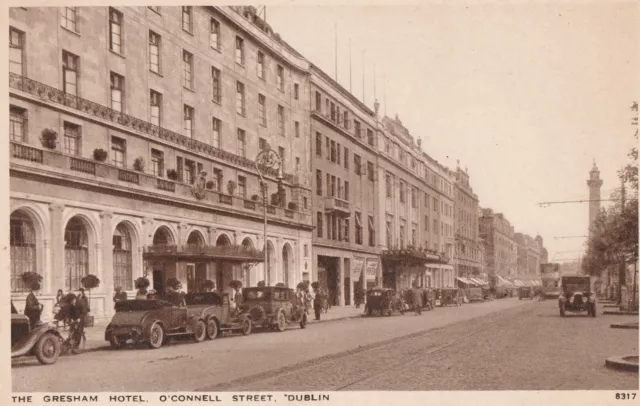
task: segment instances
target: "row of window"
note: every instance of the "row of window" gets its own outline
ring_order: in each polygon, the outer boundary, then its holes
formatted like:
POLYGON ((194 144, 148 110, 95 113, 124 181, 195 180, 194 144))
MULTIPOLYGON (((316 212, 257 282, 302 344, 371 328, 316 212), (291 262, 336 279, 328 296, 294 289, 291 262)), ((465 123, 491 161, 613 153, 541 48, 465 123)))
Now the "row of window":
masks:
MULTIPOLYGON (((350 112, 344 108, 341 114, 340 106, 325 96, 325 108, 323 109, 322 101, 323 97, 320 92, 316 91, 315 94, 315 110, 319 113, 324 115, 339 126, 343 126, 344 129, 348 131, 351 129, 350 124, 351 126, 350 112)), ((362 139, 363 135, 361 124, 357 119, 353 119, 353 133, 358 139, 362 139)), ((366 140, 368 145, 373 146, 375 145, 375 139, 373 130, 367 127, 366 132, 367 139, 366 140)))
MULTIPOLYGON (((350 242, 350 220, 337 216, 333 213, 326 213, 324 216, 322 212, 318 211, 316 221, 316 230, 318 238, 325 238, 330 240, 350 242), (326 236, 325 233, 325 223, 326 225, 326 236)), ((362 214, 359 212, 355 212, 355 243, 358 245, 363 245, 363 235, 362 214)), ((376 239, 373 216, 368 216, 368 245, 372 247, 376 247, 376 239)))
MULTIPOLYGON (((342 147, 339 143, 332 140, 327 136, 325 136, 325 153, 326 159, 341 166, 341 161, 344 162, 344 168, 348 170, 349 168, 349 149, 346 147, 342 147)), ((366 167, 363 166, 362 159, 360 155, 354 153, 353 156, 354 174, 361 176, 363 173, 363 169, 366 170, 367 179, 374 182, 375 174, 374 162, 368 161, 366 167)), ((315 141, 316 156, 321 158, 323 154, 322 139, 322 135, 320 132, 316 132, 316 143, 315 141)))
MULTIPOLYGON (((415 187, 407 185, 403 180, 398 180, 399 198, 400 203, 405 203, 408 196, 411 201, 411 205, 414 209, 418 208, 419 202, 419 189, 415 187)), ((453 213, 453 207, 443 201, 438 201, 435 197, 431 197, 433 211, 442 213, 445 217, 452 217, 453 213)), ((385 173, 385 181, 386 197, 390 198, 394 198, 394 187, 395 179, 394 175, 390 173, 385 173)), ((429 209, 430 205, 430 196, 425 191, 424 196, 424 207, 429 209)))
MULTIPOLYGON (((326 173, 326 192, 328 197, 336 197, 342 200, 349 201, 349 182, 345 180, 344 182, 338 177, 326 173)), ((318 196, 323 196, 323 174, 321 170, 316 170, 316 191, 318 196)))

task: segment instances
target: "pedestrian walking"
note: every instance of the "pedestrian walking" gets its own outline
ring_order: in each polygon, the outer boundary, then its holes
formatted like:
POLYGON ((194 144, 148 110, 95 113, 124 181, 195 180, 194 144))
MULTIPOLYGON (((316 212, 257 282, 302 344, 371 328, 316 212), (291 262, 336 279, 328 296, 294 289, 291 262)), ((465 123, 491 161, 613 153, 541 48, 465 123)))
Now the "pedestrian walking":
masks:
POLYGON ((322 305, 322 297, 323 295, 319 292, 321 291, 316 291, 315 296, 313 303, 314 310, 315 316, 315 320, 319 320, 321 319, 322 305))
POLYGON ((421 290, 416 286, 418 285, 414 285, 411 291, 413 304, 415 313, 417 315, 421 315, 422 309, 422 294, 421 290))
POLYGON ((30 292, 26 299, 24 314, 29 318, 30 324, 32 329, 41 324, 42 324, 40 319, 43 308, 43 304, 40 304, 35 294, 40 288, 40 284, 36 282, 31 286, 30 292))

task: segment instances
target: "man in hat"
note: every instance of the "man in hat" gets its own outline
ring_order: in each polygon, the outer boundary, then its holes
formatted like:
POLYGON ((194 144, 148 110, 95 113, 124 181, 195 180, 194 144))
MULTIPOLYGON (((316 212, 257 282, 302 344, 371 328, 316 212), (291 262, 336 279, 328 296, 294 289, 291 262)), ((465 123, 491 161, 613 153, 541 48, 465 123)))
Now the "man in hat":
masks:
POLYGON ((125 301, 129 298, 127 298, 127 293, 123 291, 122 292, 122 287, 119 286, 115 288, 115 293, 113 298, 114 304, 118 302, 125 301))

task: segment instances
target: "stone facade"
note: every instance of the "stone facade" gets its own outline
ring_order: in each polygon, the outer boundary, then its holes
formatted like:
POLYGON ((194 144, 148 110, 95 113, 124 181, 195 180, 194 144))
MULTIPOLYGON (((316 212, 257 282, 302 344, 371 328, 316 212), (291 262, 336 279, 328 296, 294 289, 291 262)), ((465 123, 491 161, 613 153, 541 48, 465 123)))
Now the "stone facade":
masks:
POLYGON ((94 273, 103 283, 91 293, 92 313, 96 318, 111 315, 113 285, 121 285, 133 296, 133 280, 146 274, 153 287, 162 287, 162 279, 177 277, 189 289, 194 276, 218 281, 220 290, 228 291, 228 279, 235 278, 253 286, 267 276, 263 263, 250 268, 218 258, 205 264, 142 260, 151 246, 161 245, 183 247, 226 246, 258 251, 263 250, 263 209, 269 213, 268 242, 270 284, 282 282, 294 288, 312 266, 309 130, 309 64, 267 27, 259 28, 250 7, 87 7, 10 9, 10 28, 17 38, 10 79, 11 132, 10 189, 12 272, 12 297, 19 309, 26 295, 18 275, 32 269, 44 277, 40 298, 45 307, 43 319, 50 317, 56 290, 77 290, 81 276, 94 273), (279 198, 263 204, 254 159, 260 150, 262 139, 283 156, 283 174, 279 182, 277 170, 264 170, 269 194, 281 190, 279 198), (266 98, 266 125, 261 125, 260 94, 266 98), (46 147, 43 133, 57 133, 57 143, 46 147), (256 57, 262 53, 263 78, 258 78, 256 57), (152 65, 151 42, 159 62, 152 65), (238 38, 243 56, 236 62, 238 38), (106 151, 106 160, 99 159, 99 149, 106 151), (236 90, 242 86, 242 103, 236 90), (151 91, 160 96, 153 100, 151 91))
POLYGON ((464 277, 470 277, 477 276, 483 273, 481 245, 479 233, 478 216, 479 203, 478 196, 474 193, 470 183, 470 179, 467 170, 463 170, 458 166, 455 173, 455 197, 454 201, 455 223, 455 236, 456 242, 454 263, 457 269, 457 275, 464 277))
POLYGON ((514 228, 502 213, 495 213, 490 209, 483 209, 480 219, 480 235, 484 242, 485 246, 487 273, 499 275, 503 277, 515 277, 517 269, 517 250, 514 238, 514 228))

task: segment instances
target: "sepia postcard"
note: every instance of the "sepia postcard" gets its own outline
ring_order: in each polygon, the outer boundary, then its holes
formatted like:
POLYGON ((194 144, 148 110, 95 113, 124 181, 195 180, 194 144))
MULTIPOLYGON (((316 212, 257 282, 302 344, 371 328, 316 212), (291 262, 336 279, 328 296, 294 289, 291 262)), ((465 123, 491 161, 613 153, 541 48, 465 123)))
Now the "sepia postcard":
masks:
POLYGON ((221 2, 87 2, 11 2, 3 11, 8 44, 5 154, 0 170, 6 214, 2 218, 3 301, 12 307, 0 323, 11 356, 0 382, 3 404, 327 404, 439 404, 557 404, 610 405, 638 403, 638 102, 640 98, 640 4, 636 1, 490 1, 330 2, 325 0, 226 4, 221 2))

